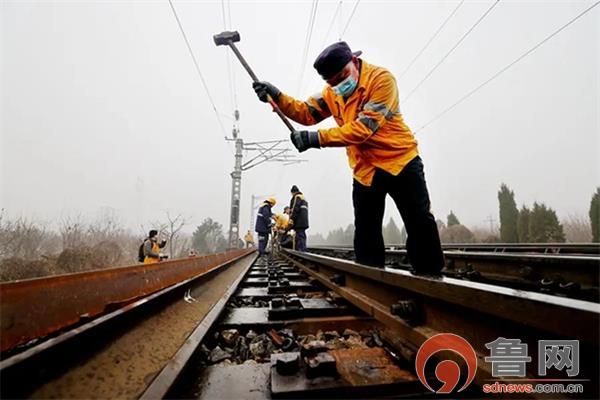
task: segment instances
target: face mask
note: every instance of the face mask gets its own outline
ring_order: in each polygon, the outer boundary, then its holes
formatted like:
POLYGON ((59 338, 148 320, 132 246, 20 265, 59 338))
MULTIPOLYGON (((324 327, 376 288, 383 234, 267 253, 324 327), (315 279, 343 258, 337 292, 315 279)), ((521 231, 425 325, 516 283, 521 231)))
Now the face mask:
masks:
POLYGON ((335 94, 339 96, 343 96, 345 97, 350 95, 355 89, 358 83, 356 79, 351 75, 345 79, 337 85, 332 88, 335 94))

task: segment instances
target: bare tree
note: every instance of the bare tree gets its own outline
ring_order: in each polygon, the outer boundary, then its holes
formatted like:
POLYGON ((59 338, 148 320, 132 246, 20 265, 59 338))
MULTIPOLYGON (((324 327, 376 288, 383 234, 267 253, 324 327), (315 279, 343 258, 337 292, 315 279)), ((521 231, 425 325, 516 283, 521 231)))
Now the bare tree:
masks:
POLYGON ((93 242, 98 243, 108 241, 118 240, 125 232, 122 227, 123 225, 121 220, 114 209, 109 207, 103 207, 100 211, 97 219, 89 225, 87 232, 93 242))
POLYGON ((59 222, 59 232, 61 236, 63 244, 63 249, 80 247, 86 245, 88 226, 81 214, 77 214, 69 216, 62 217, 59 222))
POLYGON ((590 220, 583 215, 569 214, 566 219, 561 222, 563 226, 567 242, 581 243, 584 242, 592 242, 592 233, 590 220))
POLYGON ((187 219, 180 214, 173 217, 167 210, 166 215, 168 223, 167 222, 166 233, 169 247, 169 251, 170 257, 176 257, 181 255, 181 248, 182 242, 186 242, 182 237, 181 232, 182 228, 187 224, 187 219))
POLYGON ((12 220, 7 217, 3 209, 0 213, 0 258, 21 258, 27 260, 38 258, 40 249, 43 245, 46 234, 46 227, 43 225, 22 217, 12 220))

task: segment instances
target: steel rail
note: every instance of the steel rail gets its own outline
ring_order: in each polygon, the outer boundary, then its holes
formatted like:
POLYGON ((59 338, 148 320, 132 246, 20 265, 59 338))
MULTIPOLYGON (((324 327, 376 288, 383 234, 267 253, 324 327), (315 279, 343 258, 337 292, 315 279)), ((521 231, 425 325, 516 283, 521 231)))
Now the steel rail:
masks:
MULTIPOLYGON (((446 265, 442 273, 447 276, 503 285, 520 289, 545 292, 564 295, 568 297, 594 301, 600 301, 599 283, 600 279, 600 256, 576 254, 524 253, 516 253, 452 250, 444 250, 446 265)), ((386 249, 386 265, 406 269, 410 268, 406 249, 386 249)), ((354 249, 347 247, 311 247, 309 251, 320 254, 349 259, 354 258, 354 249)))
MULTIPOLYGON (((254 249, 243 249, 206 257, 211 263, 210 268, 189 278, 143 297, 122 307, 96 318, 91 321, 67 330, 54 337, 45 340, 33 346, 0 361, 0 376, 2 380, 2 396, 14 397, 38 388, 43 384, 57 378, 61 374, 84 365, 86 360, 102 349, 122 334, 150 316, 157 315, 169 304, 179 302, 184 291, 211 281, 216 274, 228 271, 228 267, 240 262, 247 262, 239 277, 244 276, 256 257, 254 249), (30 384, 22 386, 28 379, 30 384), (245 261, 248 256, 253 258, 245 261)), ((186 264, 194 260, 179 260, 179 263, 186 264)), ((171 264, 172 269, 177 267, 177 260, 171 264)), ((186 346, 191 339, 187 338, 182 346, 186 346)), ((210 307, 208 313, 213 313, 210 307)))
MULTIPOLYGON (((533 253, 556 254, 600 254, 600 243, 443 243, 441 247, 445 250, 482 251, 498 253, 533 253)), ((310 246, 309 249, 325 249, 348 250, 353 250, 353 247, 348 245, 318 245, 314 246, 310 246)), ((405 244, 393 244, 391 245, 386 245, 386 249, 406 249, 405 244)))
POLYGON ((0 284, 1 351, 6 351, 24 343, 40 338, 121 307, 138 299, 175 284, 206 273, 213 269, 246 255, 254 250, 248 249, 241 249, 222 253, 193 258, 107 269, 10 282, 0 284))
POLYGON ((474 346, 479 358, 477 380, 480 385, 492 376, 490 369, 484 361, 483 356, 487 351, 485 344, 500 336, 521 338, 533 345, 534 340, 563 338, 580 340, 583 363, 593 371, 597 372, 597 364, 600 305, 594 303, 531 292, 526 292, 503 287, 444 277, 437 279, 415 276, 404 270, 371 268, 345 260, 314 254, 285 250, 283 256, 298 267, 394 331, 413 346, 418 347, 427 339, 438 333, 450 332, 463 336, 474 346), (411 304, 403 311, 392 311, 397 304, 411 304))
POLYGON ((164 398, 177 380, 186 366, 188 362, 217 319, 219 318, 229 300, 237 290, 240 283, 245 277, 253 262, 247 264, 247 266, 233 283, 229 287, 225 293, 217 303, 213 306, 208 314, 202 319, 177 352, 158 374, 142 394, 140 399, 151 399, 164 398))

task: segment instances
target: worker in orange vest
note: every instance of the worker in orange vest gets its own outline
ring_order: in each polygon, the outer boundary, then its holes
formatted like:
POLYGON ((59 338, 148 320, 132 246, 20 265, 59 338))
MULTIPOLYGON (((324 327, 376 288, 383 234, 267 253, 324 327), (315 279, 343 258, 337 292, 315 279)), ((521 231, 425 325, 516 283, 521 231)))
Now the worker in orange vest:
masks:
POLYGON ((301 101, 283 93, 269 82, 254 82, 253 87, 261 101, 268 101, 267 94, 275 100, 283 113, 293 120, 304 125, 314 125, 331 116, 335 119, 338 127, 315 130, 294 131, 291 135, 292 142, 301 153, 310 148, 335 147, 346 147, 350 166, 353 170, 353 195, 355 235, 354 245, 357 262, 376 267, 383 267, 385 262, 385 252, 382 229, 386 195, 391 195, 402 217, 407 233, 407 252, 415 273, 437 274, 445 265, 435 218, 430 211, 430 201, 416 139, 404 121, 400 110, 398 90, 395 78, 389 70, 371 64, 360 58, 361 52, 352 52, 347 42, 337 42, 325 48, 316 59, 313 66, 327 84, 321 92, 301 101))
POLYGON ((150 230, 148 238, 144 241, 143 248, 144 260, 144 264, 147 264, 159 262, 161 259, 160 249, 166 246, 166 240, 158 241, 158 230, 150 230))

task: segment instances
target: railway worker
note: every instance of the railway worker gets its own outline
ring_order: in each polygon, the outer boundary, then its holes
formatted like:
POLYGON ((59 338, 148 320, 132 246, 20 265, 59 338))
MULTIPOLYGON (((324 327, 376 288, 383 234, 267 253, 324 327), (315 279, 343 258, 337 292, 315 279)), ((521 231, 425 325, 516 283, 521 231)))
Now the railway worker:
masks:
POLYGON ((166 243, 166 240, 158 241, 159 238, 157 230, 150 230, 148 238, 144 241, 143 248, 144 260, 144 264, 147 264, 159 262, 161 259, 160 249, 165 247, 166 243))
POLYGON ((315 130, 294 131, 291 135, 292 142, 301 153, 310 148, 335 147, 345 147, 350 166, 353 170, 353 196, 355 233, 354 245, 357 262, 376 267, 384 267, 385 254, 382 227, 386 195, 391 195, 402 217, 407 233, 407 252, 415 273, 438 274, 444 263, 438 232, 434 217, 430 211, 430 201, 423 171, 423 164, 418 152, 417 142, 409 127, 404 122, 400 111, 398 90, 395 78, 388 70, 371 64, 359 57, 362 52, 353 52, 345 42, 337 42, 325 48, 315 60, 314 67, 327 84, 322 91, 303 101, 297 100, 285 94, 268 82, 255 82, 253 86, 259 98, 266 102, 268 93, 290 119, 304 125, 314 125, 332 115, 338 127, 315 130))
POLYGON ((293 185, 291 189, 292 197, 290 201, 290 226, 295 232, 295 236, 294 249, 300 251, 306 251, 306 231, 309 227, 308 208, 308 203, 296 185, 293 185))
POLYGON ((288 237, 288 231, 290 228, 290 207, 285 205, 283 212, 280 214, 276 214, 274 218, 275 222, 274 231, 274 239, 273 237, 274 244, 276 243, 278 247, 283 245, 288 237))
POLYGON ((248 230, 244 237, 244 239, 246 247, 247 248, 254 246, 254 243, 253 236, 250 230, 248 230))
POLYGON ((271 229, 272 225, 272 208, 276 203, 275 198, 271 197, 263 202, 260 207, 257 214, 255 229, 258 235, 258 246, 259 256, 265 255, 271 229))
POLYGON ((281 231, 285 231, 287 230, 290 223, 290 208, 289 206, 285 206, 282 214, 276 214, 274 218, 275 222, 275 228, 277 232, 281 231))

